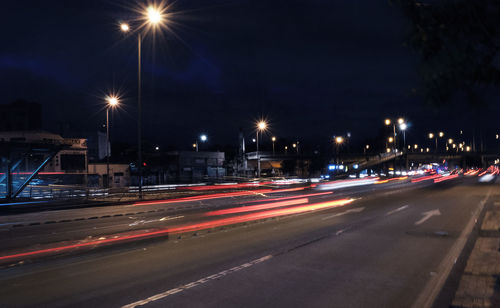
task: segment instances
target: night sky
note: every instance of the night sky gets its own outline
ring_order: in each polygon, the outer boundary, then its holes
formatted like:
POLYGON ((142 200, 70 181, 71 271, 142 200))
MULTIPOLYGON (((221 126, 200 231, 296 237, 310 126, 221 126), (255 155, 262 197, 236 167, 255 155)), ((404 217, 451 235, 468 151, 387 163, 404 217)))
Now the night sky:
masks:
MULTIPOLYGON (((143 87, 144 138, 155 144, 189 147, 196 136, 203 132, 207 133, 212 143, 236 145, 239 127, 243 128, 247 136, 253 133, 255 120, 263 116, 271 122, 271 135, 315 142, 331 140, 331 136, 351 132, 354 140, 360 142, 377 135, 385 117, 406 116, 412 125, 408 132, 408 138, 425 138, 427 131, 440 129, 457 130, 470 115, 459 108, 436 109, 425 105, 412 91, 418 84, 417 66, 419 57, 404 44, 410 26, 399 10, 387 1, 360 0, 340 1, 324 1, 214 0, 198 1, 182 0, 175 3, 172 8, 176 13, 172 27, 175 34, 167 32, 144 40, 143 87)), ((105 119, 103 96, 111 90, 120 90, 123 106, 113 114, 113 140, 135 142, 137 45, 134 37, 126 37, 119 31, 118 21, 133 18, 135 1, 3 1, 0 7, 3 13, 1 21, 2 41, 0 49, 1 103, 8 103, 20 98, 42 103, 44 128, 56 132, 61 123, 70 124, 75 131, 97 131, 105 119)))

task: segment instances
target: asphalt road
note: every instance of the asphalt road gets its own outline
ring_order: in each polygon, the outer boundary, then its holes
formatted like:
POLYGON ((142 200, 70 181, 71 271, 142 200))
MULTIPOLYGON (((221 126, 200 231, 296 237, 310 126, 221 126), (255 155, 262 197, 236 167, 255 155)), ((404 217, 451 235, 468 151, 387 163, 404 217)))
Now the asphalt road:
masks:
POLYGON ((0 269, 0 307, 200 307, 412 307, 429 307, 437 296, 489 196, 499 193, 498 185, 479 185, 470 181, 454 180, 438 184, 391 183, 332 191, 308 190, 261 193, 244 196, 206 199, 199 201, 123 205, 94 209, 80 209, 16 215, 0 219, 1 262, 0 269), (249 212, 228 213, 208 217, 207 212, 244 208, 249 212), (252 215, 276 210, 276 215, 266 216, 252 215), (34 254, 9 258, 26 252, 34 254), (350 200, 340 205, 334 200, 350 200), (232 221, 244 215, 249 219, 232 221), (281 211, 285 209, 297 209, 293 212, 281 211))

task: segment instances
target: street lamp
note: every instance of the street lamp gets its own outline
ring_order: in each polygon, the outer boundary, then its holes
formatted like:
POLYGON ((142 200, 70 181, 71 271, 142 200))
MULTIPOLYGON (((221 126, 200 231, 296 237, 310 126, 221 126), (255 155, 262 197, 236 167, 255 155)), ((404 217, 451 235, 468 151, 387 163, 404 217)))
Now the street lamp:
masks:
POLYGON ((336 148, 336 152, 337 166, 339 163, 339 149, 341 145, 344 141, 344 138, 341 136, 337 136, 338 137, 335 137, 336 148))
MULTIPOLYGON (((442 132, 440 132, 436 135, 432 134, 434 133, 429 133, 428 135, 429 139, 433 139, 434 137, 435 141, 435 152, 437 152, 438 148, 438 135, 440 139, 441 138, 444 137, 444 133, 442 132)), ((452 140, 451 144, 453 142, 452 140)))
MULTIPOLYGON (((142 199, 142 117, 141 94, 141 47, 143 34, 147 34, 147 30, 155 30, 159 26, 164 24, 166 13, 168 7, 162 1, 162 5, 149 5, 146 9, 142 8, 142 15, 140 19, 143 21, 143 24, 137 27, 138 59, 138 122, 137 126, 138 138, 138 157, 139 189, 139 198, 142 199)), ((120 30, 125 33, 130 32, 131 26, 127 23, 120 23, 120 30)))
POLYGON ((110 176, 109 175, 110 153, 110 139, 109 118, 109 110, 118 106, 119 102, 119 98, 111 95, 106 97, 106 101, 108 105, 106 109, 106 129, 107 133, 106 152, 107 159, 106 172, 107 177, 105 185, 106 188, 109 188, 109 180, 110 176))
POLYGON ((258 177, 260 178, 261 173, 261 169, 259 151, 259 132, 261 132, 261 133, 267 129, 267 123, 263 120, 259 120, 261 121, 257 122, 256 139, 256 153, 257 157, 258 173, 258 177))
MULTIPOLYGON (((390 126, 392 123, 393 129, 393 141, 389 141, 392 143, 393 143, 393 151, 396 152, 396 148, 397 144, 396 140, 396 122, 399 126, 399 128, 402 132, 403 130, 404 138, 404 143, 406 143, 405 132, 407 125, 404 118, 399 118, 396 120, 394 120, 394 121, 388 118, 384 120, 384 122, 386 126, 390 126)), ((405 145, 404 145, 403 149, 407 146, 405 145)))
POLYGON ((403 136, 404 144, 403 148, 406 148, 406 134, 407 124, 404 122, 400 123, 399 122, 399 127, 402 132, 403 130, 403 136))
POLYGON ((271 138, 272 142, 273 156, 275 155, 275 145, 276 137, 272 136, 274 137, 271 138))
MULTIPOLYGON (((201 134, 203 135, 200 135, 199 139, 203 142, 206 142, 208 138, 207 137, 205 134, 201 134)), ((193 144, 196 149, 196 152, 200 151, 199 150, 199 144, 197 139, 196 142, 193 144)))

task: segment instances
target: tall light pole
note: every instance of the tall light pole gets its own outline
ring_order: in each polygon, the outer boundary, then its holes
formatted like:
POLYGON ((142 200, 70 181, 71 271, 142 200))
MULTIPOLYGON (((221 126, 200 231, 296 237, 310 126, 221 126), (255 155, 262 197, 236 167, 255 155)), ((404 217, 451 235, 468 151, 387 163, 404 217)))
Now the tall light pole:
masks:
POLYGON ((109 110, 112 108, 116 107, 119 103, 119 101, 117 97, 113 96, 108 96, 106 99, 108 105, 106 109, 106 130, 107 132, 106 137, 107 135, 106 142, 106 154, 107 158, 106 173, 107 176, 105 185, 105 188, 109 188, 110 178, 109 172, 110 158, 110 138, 109 117, 109 110))
POLYGON ((257 158, 258 172, 258 176, 260 179, 261 171, 260 159, 259 150, 259 132, 262 132, 266 130, 267 128, 267 123, 263 120, 262 120, 257 123, 256 138, 256 152, 257 158))
POLYGON ((338 137, 335 137, 336 149, 336 163, 338 166, 339 162, 339 151, 340 145, 344 142, 344 138, 340 136, 336 136, 338 137))
MULTIPOLYGON (((207 140, 207 136, 204 134, 202 134, 199 138, 202 142, 206 142, 207 140)), ((196 150, 197 153, 199 150, 199 145, 198 140, 197 138, 195 145, 194 143, 196 150)))
POLYGON ((403 133, 403 139, 404 143, 403 150, 406 149, 406 134, 407 124, 404 122, 399 124, 399 128, 403 133))
MULTIPOLYGON (((164 24, 166 7, 160 7, 152 5, 143 11, 142 16, 143 24, 139 27, 137 32, 138 52, 138 101, 138 122, 137 126, 138 138, 138 157, 139 189, 139 198, 142 199, 142 163, 143 165, 142 156, 142 115, 141 92, 142 85, 141 84, 141 56, 142 32, 149 30, 154 30, 164 24)), ((130 25, 126 23, 120 23, 120 30, 123 32, 129 32, 131 29, 130 25)))
POLYGON ((272 141, 272 146, 273 154, 273 158, 275 155, 275 145, 276 137, 273 136, 271 139, 272 141))
POLYGON ((400 128, 401 131, 403 126, 405 130, 406 128, 405 120, 403 118, 399 118, 396 120, 392 120, 388 118, 384 120, 384 122, 386 126, 390 126, 392 123, 393 133, 393 142, 394 140, 393 147, 393 152, 396 152, 396 146, 397 142, 396 135, 396 123, 399 124, 400 128))
POLYGON ((430 133, 428 135, 429 139, 433 139, 434 137, 435 141, 435 151, 437 154, 438 148, 438 137, 441 138, 445 137, 444 136, 444 132, 440 131, 442 132, 439 132, 439 133, 435 135, 436 134, 430 133))

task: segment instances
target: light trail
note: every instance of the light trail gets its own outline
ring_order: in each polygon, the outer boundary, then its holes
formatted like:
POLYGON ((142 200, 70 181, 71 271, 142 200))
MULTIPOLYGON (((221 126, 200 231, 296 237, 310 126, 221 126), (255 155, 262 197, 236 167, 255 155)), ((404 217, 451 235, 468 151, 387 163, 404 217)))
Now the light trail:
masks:
POLYGON ((443 176, 439 178, 434 179, 434 183, 437 183, 452 179, 456 178, 460 175, 456 174, 452 174, 454 175, 443 176))
POLYGON ((441 177, 441 175, 437 174, 433 174, 435 175, 425 176, 421 177, 412 179, 411 181, 412 183, 416 183, 427 180, 434 179, 441 177))
POLYGON ((246 204, 249 203, 263 202, 272 201, 276 201, 292 199, 308 197, 315 196, 326 195, 333 194, 333 192, 323 192, 321 193, 316 193, 299 195, 286 197, 273 198, 265 199, 253 200, 245 202, 246 204))
POLYGON ((197 201, 210 200, 214 199, 234 197, 243 196, 254 195, 274 192, 270 189, 260 189, 262 190, 257 190, 236 192, 222 193, 199 196, 186 197, 171 199, 156 200, 150 201, 146 201, 138 202, 131 204, 133 206, 150 205, 167 204, 184 202, 197 201))
POLYGON ((274 208, 307 203, 310 200, 307 198, 302 198, 300 199, 295 199, 284 201, 268 203, 250 206, 246 206, 240 207, 221 210, 211 211, 204 214, 204 216, 214 216, 231 214, 254 211, 270 209, 274 208))
POLYGON ((113 238, 98 240, 88 242, 31 251, 8 255, 0 256, 0 261, 4 261, 14 259, 26 257, 37 256, 52 253, 61 252, 77 248, 90 247, 105 244, 124 242, 131 240, 144 239, 172 234, 177 234, 187 232, 192 232, 212 228, 241 223, 263 219, 281 216, 310 212, 344 206, 353 202, 355 199, 340 199, 331 201, 298 206, 289 208, 264 211, 260 212, 227 218, 220 219, 194 224, 185 225, 176 227, 160 229, 160 230, 144 233, 129 235, 113 238))

